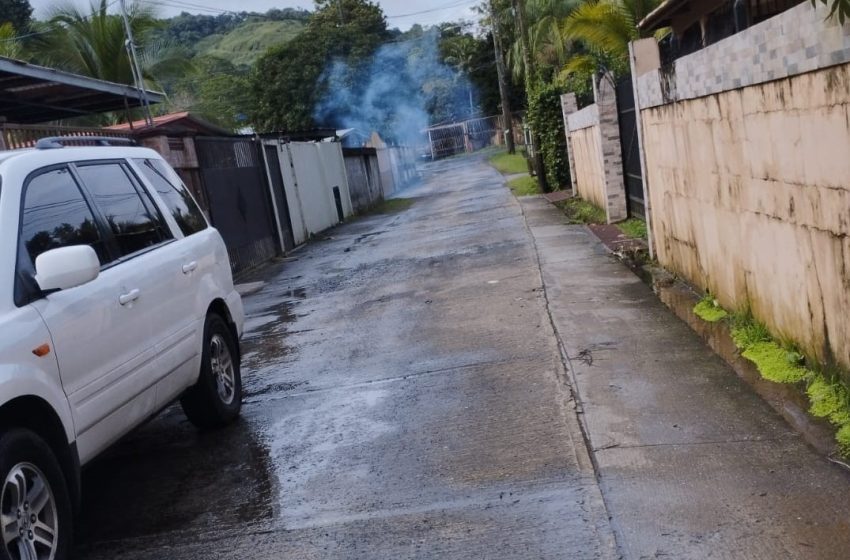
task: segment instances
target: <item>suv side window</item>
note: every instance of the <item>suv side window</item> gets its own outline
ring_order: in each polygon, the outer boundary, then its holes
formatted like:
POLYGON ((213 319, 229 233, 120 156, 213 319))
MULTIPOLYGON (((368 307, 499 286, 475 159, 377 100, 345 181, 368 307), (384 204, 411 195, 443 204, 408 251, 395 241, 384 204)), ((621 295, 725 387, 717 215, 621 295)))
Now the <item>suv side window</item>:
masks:
POLYGON ((183 234, 187 237, 208 227, 204 216, 192 197, 177 175, 163 161, 154 159, 136 159, 135 161, 139 166, 146 179, 153 185, 177 223, 183 234))
POLYGON ((33 263, 38 255, 49 250, 74 245, 91 245, 98 255, 101 265, 107 264, 110 259, 93 214, 68 168, 63 167, 45 172, 35 176, 27 183, 21 225, 21 241, 33 263))
POLYGON ((141 194, 120 163, 102 163, 92 164, 78 163, 76 169, 87 191, 91 196, 94 204, 110 228, 121 256, 126 256, 153 246, 172 238, 171 234, 146 192, 141 194))

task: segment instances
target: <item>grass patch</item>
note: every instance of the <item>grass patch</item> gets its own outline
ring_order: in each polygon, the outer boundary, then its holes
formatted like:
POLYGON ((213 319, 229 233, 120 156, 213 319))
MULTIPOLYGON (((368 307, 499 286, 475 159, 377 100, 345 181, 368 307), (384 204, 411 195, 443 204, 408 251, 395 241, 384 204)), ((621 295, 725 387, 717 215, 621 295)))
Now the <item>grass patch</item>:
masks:
POLYGON ((707 295, 697 303, 693 310, 696 315, 705 321, 713 323, 728 317, 728 313, 724 310, 712 296, 707 295))
POLYGON ((750 313, 740 313, 732 316, 732 321, 731 336, 736 345, 739 349, 744 350, 760 342, 766 342, 773 341, 770 333, 766 327, 754 319, 750 313))
POLYGON ((508 182, 508 186, 516 196, 526 196, 538 194, 540 193, 537 180, 529 176, 524 177, 520 177, 513 179, 508 182))
POLYGON ((647 229, 646 222, 638 218, 630 218, 627 220, 616 224, 617 226, 627 237, 635 239, 647 239, 647 229))
POLYGON ((588 224, 603 224, 607 222, 607 218, 605 212, 600 208, 589 202, 577 197, 573 197, 561 203, 561 207, 570 220, 574 222, 588 224))
POLYGON ((416 198, 393 198, 384 200, 380 203, 365 213, 366 215, 385 214, 391 214, 403 211, 408 209, 416 202, 416 198))
POLYGON ((504 151, 489 157, 489 162, 500 172, 504 174, 510 174, 527 173, 529 170, 525 157, 519 152, 515 154, 510 154, 504 151))

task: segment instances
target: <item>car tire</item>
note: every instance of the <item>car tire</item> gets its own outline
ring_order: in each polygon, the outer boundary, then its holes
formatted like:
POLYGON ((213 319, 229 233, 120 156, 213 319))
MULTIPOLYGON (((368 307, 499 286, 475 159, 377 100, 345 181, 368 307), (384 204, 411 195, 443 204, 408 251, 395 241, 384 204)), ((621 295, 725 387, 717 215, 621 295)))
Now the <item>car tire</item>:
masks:
POLYGON ((180 401, 185 414, 194 425, 202 429, 209 429, 221 427, 233 421, 240 415, 242 397, 241 374, 237 346, 232 332, 225 321, 218 314, 209 314, 205 322, 200 376, 196 384, 185 392, 180 401))
POLYGON ((25 429, 11 429, 0 434, 0 517, 0 544, 0 559, 27 558, 62 560, 69 558, 73 535, 71 502, 65 477, 54 453, 44 440, 33 432, 25 429))

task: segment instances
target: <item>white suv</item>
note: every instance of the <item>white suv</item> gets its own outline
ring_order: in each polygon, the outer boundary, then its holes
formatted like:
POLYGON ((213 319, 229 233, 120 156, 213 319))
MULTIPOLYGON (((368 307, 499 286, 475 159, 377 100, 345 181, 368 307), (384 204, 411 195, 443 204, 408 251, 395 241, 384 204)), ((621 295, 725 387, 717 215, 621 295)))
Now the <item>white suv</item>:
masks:
POLYGON ((241 408, 240 339, 244 318, 242 302, 233 285, 226 248, 218 232, 210 226, 177 175, 155 151, 129 146, 109 146, 65 147, 66 139, 45 139, 32 150, 0 152, 0 485, 0 528, 3 540, 0 559, 64 559, 71 553, 72 517, 80 498, 80 467, 125 434, 178 398, 189 419, 200 428, 218 427, 236 418, 241 408))

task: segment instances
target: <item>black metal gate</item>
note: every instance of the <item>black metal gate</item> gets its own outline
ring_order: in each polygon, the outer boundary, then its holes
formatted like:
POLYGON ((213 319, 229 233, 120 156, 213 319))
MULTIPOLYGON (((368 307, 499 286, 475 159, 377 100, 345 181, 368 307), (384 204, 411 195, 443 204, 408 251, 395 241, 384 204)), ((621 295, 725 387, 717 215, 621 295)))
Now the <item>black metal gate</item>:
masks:
POLYGON ((644 217, 645 213, 643 190, 643 180, 640 159, 634 95, 631 76, 625 76, 616 83, 616 95, 620 136, 624 177, 627 194, 629 214, 644 217))
POLYGON ((279 250, 264 166, 260 151, 261 145, 252 139, 234 138, 197 137, 195 141, 201 174, 209 200, 211 221, 221 234, 228 249, 232 270, 238 272, 259 264, 276 256, 279 250))

